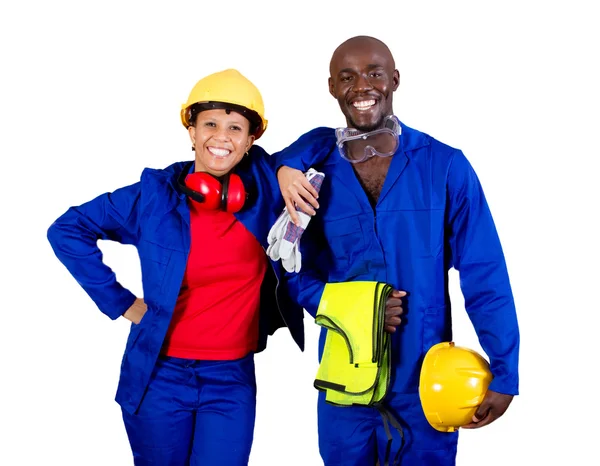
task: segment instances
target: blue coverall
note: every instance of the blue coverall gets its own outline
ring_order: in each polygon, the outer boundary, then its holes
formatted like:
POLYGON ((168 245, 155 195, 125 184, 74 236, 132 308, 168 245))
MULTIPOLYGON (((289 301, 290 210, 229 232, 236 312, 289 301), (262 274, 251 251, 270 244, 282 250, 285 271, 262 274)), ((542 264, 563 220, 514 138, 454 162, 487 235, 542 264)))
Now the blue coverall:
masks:
MULTIPOLYGON (((324 172, 325 178, 319 194, 320 207, 301 239, 302 269, 298 274, 287 274, 293 297, 315 317, 325 283, 361 280, 378 280, 410 293, 404 300, 402 323, 392 338, 393 377, 386 403, 404 427, 405 442, 401 455, 403 465, 454 465, 459 433, 439 433, 427 423, 421 407, 418 392, 420 368, 425 353, 434 344, 452 339, 451 306, 448 289, 448 271, 452 267, 458 271, 466 309, 483 349, 490 359, 493 378, 488 389, 512 395, 518 394, 518 368, 519 332, 514 302, 502 248, 484 193, 474 170, 462 152, 403 124, 398 147, 393 158, 379 198, 373 209, 350 163, 343 159, 335 146, 334 129, 318 128, 305 134, 290 146, 276 154, 276 166, 287 165, 304 171, 311 167, 324 172)), ((320 453, 327 466, 373 466, 377 454, 383 459, 387 440, 379 414, 375 409, 364 407, 338 407, 327 404, 320 392, 318 411, 320 453)), ((325 332, 324 328, 320 337, 319 359, 322 354, 325 332)), ((401 444, 398 435, 393 442, 397 449, 401 444)))
MULTIPOLYGON (((121 405, 136 464, 188 464, 186 458, 193 447, 194 453, 191 464, 212 464, 239 466, 246 463, 251 445, 254 422, 256 392, 253 355, 234 361, 190 361, 173 358, 160 359, 159 355, 173 312, 183 279, 190 247, 190 215, 187 197, 177 189, 177 179, 187 162, 178 162, 163 170, 145 169, 139 182, 99 196, 91 201, 69 209, 49 227, 48 238, 57 256, 104 314, 115 320, 131 306, 136 297, 118 282, 114 272, 103 261, 97 240, 109 240, 135 246, 139 252, 142 274, 143 296, 148 310, 139 324, 132 324, 123 357, 116 401, 121 405), (189 442, 195 415, 203 421, 196 424, 193 444, 181 449, 181 442, 189 442), (161 392, 149 388, 151 378, 154 385, 173 396, 162 397, 161 392), (155 426, 147 421, 161 416, 155 426), (164 421, 171 416, 172 422, 168 426, 164 421)), ((236 169, 250 195, 244 208, 235 215, 266 249, 269 230, 283 207, 271 157, 259 146, 254 145, 236 169)), ((283 270, 280 263, 270 261, 261 289, 259 352, 266 347, 267 336, 286 325, 299 348, 304 348, 303 309, 290 300, 285 281, 279 282, 283 270)))

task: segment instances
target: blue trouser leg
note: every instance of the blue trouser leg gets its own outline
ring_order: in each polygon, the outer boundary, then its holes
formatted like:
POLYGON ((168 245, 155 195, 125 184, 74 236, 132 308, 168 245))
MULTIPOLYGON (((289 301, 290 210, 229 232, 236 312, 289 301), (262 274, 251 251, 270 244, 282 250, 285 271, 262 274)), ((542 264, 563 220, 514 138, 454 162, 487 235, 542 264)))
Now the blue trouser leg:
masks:
MULTIPOLYGON (((338 407, 326 403, 324 393, 320 393, 318 403, 319 449, 325 466, 374 466, 378 457, 380 466, 384 466, 384 461, 388 439, 381 414, 375 408, 359 407, 338 407)), ((403 445, 399 433, 393 426, 389 426, 392 437, 391 454, 389 460, 391 466, 397 453, 400 452, 398 466, 455 466, 458 433, 438 432, 427 423, 422 411, 418 394, 391 394, 386 401, 387 407, 400 422, 404 437, 403 445)))
POLYGON ((191 466, 244 466, 248 464, 253 438, 256 408, 256 387, 253 355, 235 362, 204 362, 200 374, 201 389, 200 394, 200 404, 197 414, 192 452, 191 466))
POLYGON ((362 407, 337 407, 326 403, 324 393, 319 393, 318 406, 318 422, 319 450, 325 466, 374 466, 377 458, 376 433, 376 425, 379 421, 376 411, 370 408, 362 407))
POLYGON ((136 466, 156 465, 167 466, 247 466, 253 437, 255 415, 256 389, 253 354, 239 360, 231 361, 197 361, 174 358, 160 358, 155 367, 151 380, 138 411, 134 414, 122 411, 136 466))

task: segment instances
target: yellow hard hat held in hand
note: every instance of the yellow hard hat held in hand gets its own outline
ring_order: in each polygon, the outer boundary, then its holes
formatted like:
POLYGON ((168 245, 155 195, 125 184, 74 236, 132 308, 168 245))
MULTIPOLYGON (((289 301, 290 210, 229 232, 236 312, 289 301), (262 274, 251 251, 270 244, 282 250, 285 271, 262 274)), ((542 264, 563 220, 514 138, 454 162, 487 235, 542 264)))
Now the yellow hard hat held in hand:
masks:
POLYGON ((199 111, 211 108, 221 108, 232 109, 246 117, 255 127, 253 134, 257 140, 266 130, 268 122, 265 118, 265 111, 264 104, 261 94, 256 86, 238 71, 233 68, 208 75, 196 83, 189 95, 187 102, 182 105, 180 116, 183 124, 187 129, 194 118, 193 111, 199 111))
POLYGON ((419 394, 423 411, 428 422, 434 429, 444 432, 453 432, 457 429, 470 423, 477 409, 482 402, 493 377, 490 370, 489 363, 477 352, 467 348, 455 346, 454 342, 444 342, 432 346, 425 355, 420 374, 419 394))

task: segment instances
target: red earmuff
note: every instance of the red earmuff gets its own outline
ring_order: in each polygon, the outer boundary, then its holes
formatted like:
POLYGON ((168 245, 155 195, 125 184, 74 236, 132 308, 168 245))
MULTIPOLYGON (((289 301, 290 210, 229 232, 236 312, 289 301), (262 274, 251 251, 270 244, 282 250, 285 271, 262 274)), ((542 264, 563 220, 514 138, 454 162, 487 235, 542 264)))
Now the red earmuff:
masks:
POLYGON ((189 196, 198 206, 204 210, 221 210, 232 213, 238 212, 244 205, 247 195, 241 178, 235 174, 226 174, 223 178, 222 182, 218 179, 210 174, 205 172, 195 172, 187 174, 192 165, 190 165, 183 169, 178 181, 180 190, 189 196))
POLYGON ((225 210, 232 213, 240 211, 244 205, 247 197, 244 185, 240 177, 234 173, 229 176, 229 183, 226 191, 223 191, 225 195, 224 197, 223 195, 225 210))

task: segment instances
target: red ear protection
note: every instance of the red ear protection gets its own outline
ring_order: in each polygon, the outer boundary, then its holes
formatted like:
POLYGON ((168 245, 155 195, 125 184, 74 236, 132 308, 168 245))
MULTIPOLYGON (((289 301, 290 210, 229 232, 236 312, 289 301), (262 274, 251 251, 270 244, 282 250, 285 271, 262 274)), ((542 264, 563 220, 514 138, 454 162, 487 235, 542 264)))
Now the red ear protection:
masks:
POLYGON ((179 189, 186 194, 204 210, 221 210, 232 213, 237 212, 242 209, 247 196, 242 180, 237 174, 226 174, 221 181, 207 172, 194 172, 188 174, 191 164, 188 164, 182 171, 178 180, 179 189))
POLYGON ((228 212, 234 213, 241 210, 247 198, 247 194, 241 178, 235 174, 228 174, 223 182, 222 201, 222 208, 228 212))

